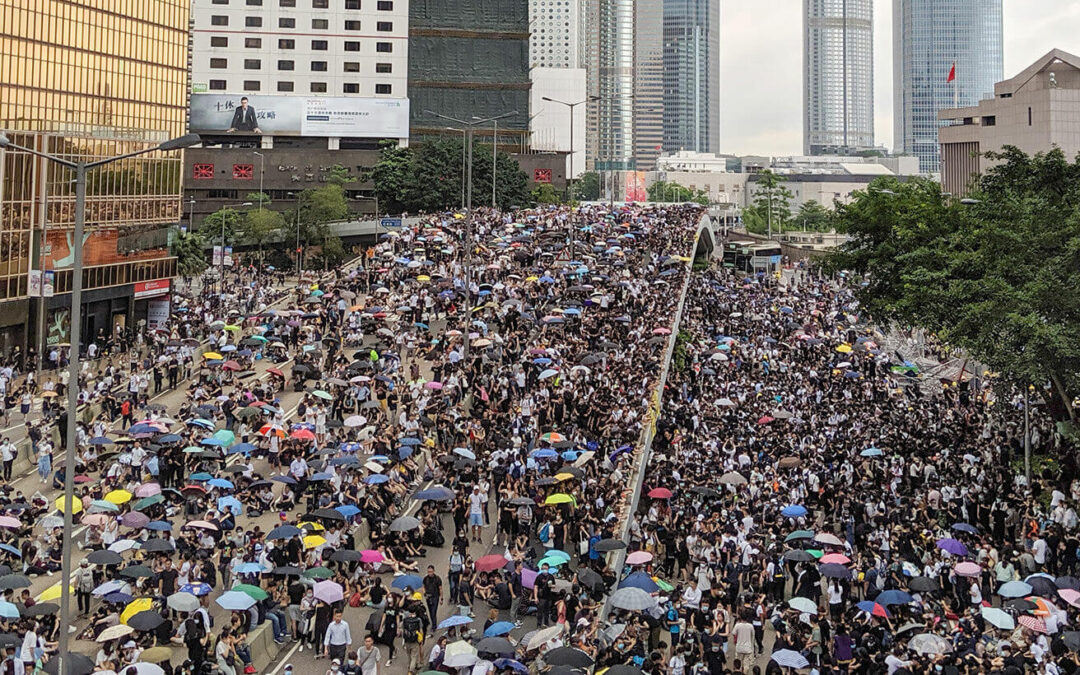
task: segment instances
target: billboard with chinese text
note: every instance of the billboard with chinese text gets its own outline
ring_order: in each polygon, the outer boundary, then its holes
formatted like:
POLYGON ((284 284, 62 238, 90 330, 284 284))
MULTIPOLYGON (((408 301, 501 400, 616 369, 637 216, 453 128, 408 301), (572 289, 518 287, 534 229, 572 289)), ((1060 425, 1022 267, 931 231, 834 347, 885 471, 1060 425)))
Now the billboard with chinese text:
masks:
POLYGON ((204 134, 219 134, 224 133, 347 137, 407 138, 409 134, 409 99, 393 98, 273 96, 199 93, 191 95, 190 132, 204 134))

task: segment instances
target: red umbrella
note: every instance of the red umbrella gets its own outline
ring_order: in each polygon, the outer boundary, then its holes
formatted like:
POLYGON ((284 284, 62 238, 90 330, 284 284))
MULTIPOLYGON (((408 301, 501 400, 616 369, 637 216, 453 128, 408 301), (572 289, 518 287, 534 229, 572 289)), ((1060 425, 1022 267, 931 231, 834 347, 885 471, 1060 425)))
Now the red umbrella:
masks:
POLYGON ((315 436, 313 432, 305 428, 301 428, 296 430, 291 433, 291 437, 295 439, 304 440, 314 440, 315 436))
POLYGON ((500 569, 506 565, 507 561, 504 555, 487 555, 476 560, 475 565, 476 570, 480 572, 488 572, 500 569))
POLYGON ((227 370, 239 371, 241 369, 239 364, 235 360, 230 360, 222 363, 222 369, 227 370))
POLYGON ((1043 619, 1034 616, 1026 615, 1022 615, 1017 619, 1020 624, 1033 631, 1041 633, 1049 633, 1043 619))
POLYGON ((669 489, 661 487, 658 487, 653 489, 648 493, 648 497, 656 499, 668 499, 672 497, 673 493, 669 489))
POLYGON ((774 419, 773 417, 766 415, 758 419, 757 423, 760 425, 770 424, 774 419))
POLYGON ((280 377, 284 377, 283 372, 277 368, 272 367, 267 369, 267 372, 273 375, 280 377))

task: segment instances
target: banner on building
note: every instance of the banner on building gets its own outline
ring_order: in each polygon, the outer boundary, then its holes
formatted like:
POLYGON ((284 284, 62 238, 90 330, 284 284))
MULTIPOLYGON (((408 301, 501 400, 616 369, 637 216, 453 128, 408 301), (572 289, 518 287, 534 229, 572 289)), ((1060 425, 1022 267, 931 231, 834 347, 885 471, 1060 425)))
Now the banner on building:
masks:
POLYGON ((222 259, 222 246, 213 246, 212 262, 212 266, 217 267, 225 266, 226 267, 233 267, 233 262, 232 256, 233 248, 230 246, 224 248, 224 262, 222 259))
POLYGON ((627 171, 624 176, 626 186, 625 201, 630 202, 644 202, 648 201, 648 195, 646 185, 645 172, 641 171, 627 171))
POLYGON ((149 329, 154 330, 165 327, 168 323, 170 308, 170 301, 167 297, 166 299, 155 299, 147 301, 147 324, 149 329))
POLYGON ((342 137, 407 138, 409 134, 409 100, 400 98, 330 97, 314 97, 195 93, 191 95, 190 128, 191 133, 210 134, 229 133, 342 137))
POLYGON ((53 297, 55 293, 55 271, 44 271, 44 293, 41 282, 43 273, 39 270, 31 270, 29 273, 29 297, 53 297))
POLYGON ((170 279, 134 283, 134 290, 133 297, 137 299, 167 295, 170 291, 170 279))
POLYGON ((63 345, 69 344, 70 338, 70 308, 60 308, 51 311, 49 317, 47 328, 47 344, 50 346, 63 345))

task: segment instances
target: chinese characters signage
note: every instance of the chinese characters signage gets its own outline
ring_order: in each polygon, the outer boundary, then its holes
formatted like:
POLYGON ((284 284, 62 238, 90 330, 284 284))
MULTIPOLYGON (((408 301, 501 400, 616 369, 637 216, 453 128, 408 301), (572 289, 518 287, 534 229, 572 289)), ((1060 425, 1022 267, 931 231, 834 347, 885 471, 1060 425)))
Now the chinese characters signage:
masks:
POLYGON ((409 99, 391 98, 274 96, 196 93, 191 96, 190 130, 194 133, 211 134, 229 133, 318 136, 348 136, 406 138, 409 132, 409 99))

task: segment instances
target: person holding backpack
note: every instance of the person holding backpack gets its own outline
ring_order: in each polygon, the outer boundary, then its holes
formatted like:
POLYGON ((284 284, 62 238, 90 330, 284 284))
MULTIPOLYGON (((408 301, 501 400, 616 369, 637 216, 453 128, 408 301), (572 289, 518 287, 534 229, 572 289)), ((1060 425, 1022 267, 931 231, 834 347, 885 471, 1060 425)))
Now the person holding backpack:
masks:
POLYGON ((417 673, 421 664, 421 646, 424 640, 423 624, 421 620, 411 608, 405 608, 404 617, 401 622, 401 635, 407 660, 407 665, 409 673, 417 673))

